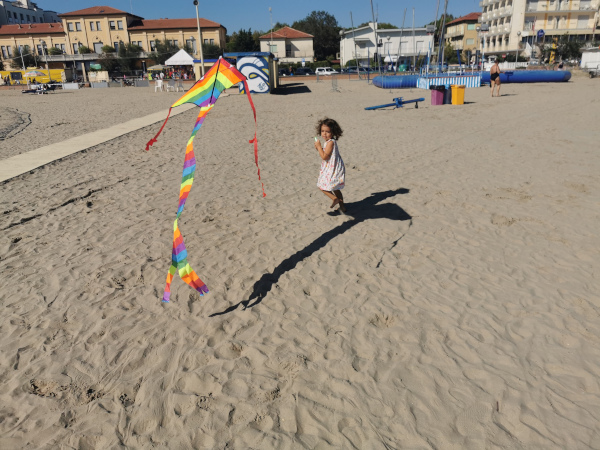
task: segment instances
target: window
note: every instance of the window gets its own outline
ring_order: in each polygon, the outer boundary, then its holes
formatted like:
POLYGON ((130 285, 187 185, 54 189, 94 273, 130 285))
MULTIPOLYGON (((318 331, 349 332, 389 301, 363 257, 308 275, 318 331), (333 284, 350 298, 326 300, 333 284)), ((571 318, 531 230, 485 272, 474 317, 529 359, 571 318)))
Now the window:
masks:
POLYGON ((63 53, 66 53, 66 44, 61 44, 61 47, 60 47, 63 53))
POLYGON ((81 24, 80 22, 77 22, 75 23, 76 31, 81 31, 81 24))
POLYGON ((102 53, 102 49, 103 43, 101 42, 97 42, 95 43, 94 44, 94 53, 98 53, 98 54, 102 53))
POLYGON ((118 42, 114 42, 114 45, 113 45, 115 49, 116 52, 118 52, 119 48, 119 44, 118 42))
POLYGON ((90 29, 91 31, 95 31, 95 26, 94 22, 90 22, 90 29))
POLYGON ((9 58, 11 58, 13 56, 12 52, 12 48, 9 46, 7 46, 7 50, 9 58))
POLYGON ((466 40, 466 45, 474 45, 475 43, 475 39, 473 38, 469 39, 466 40))
POLYGON ((1 49, 3 58, 5 58, 5 60, 8 56, 7 51, 5 46, 2 46, 1 49))
POLYGON ((209 40, 208 39, 204 39, 203 43, 204 41, 204 44, 208 44, 209 42, 209 40))
POLYGON ((155 41, 150 41, 150 47, 151 51, 155 51, 156 50, 155 41))
POLYGON ((68 32, 69 31, 71 32, 75 30, 74 29, 73 23, 69 23, 71 22, 67 23, 68 32))
POLYGON ((178 40, 174 40, 173 42, 174 46, 178 47, 178 40))
POLYGON ((27 17, 27 22, 30 22, 31 20, 30 16, 29 15, 25 16, 27 17))
POLYGON ((474 24, 467 24, 467 30, 476 30, 476 25, 474 24))
POLYGON ((13 12, 14 19, 18 19, 17 13, 15 12, 13 12))
POLYGON ((123 30, 123 22, 121 21, 117 21, 118 28, 119 30, 123 30))
POLYGON ((101 31, 101 28, 100 23, 98 20, 96 23, 96 27, 97 31, 101 31))
POLYGON ((270 45, 270 52, 275 54, 276 52, 277 54, 277 45, 270 45))
POLYGON ((79 53, 78 49, 78 45, 77 43, 73 43, 72 45, 73 49, 73 54, 77 54, 79 53))
POLYGON ((193 53, 196 53, 196 49, 195 40, 189 39, 187 39, 186 42, 186 46, 188 46, 191 50, 192 48, 193 53))
POLYGON ((110 21, 109 24, 110 30, 114 30, 116 29, 115 27, 115 23, 114 21, 110 21))
POLYGON ((37 45, 37 49, 38 55, 43 55, 43 50, 42 45, 37 45))
POLYGON ((210 39, 210 44, 213 45, 214 45, 214 39, 210 39))
POLYGON ((23 23, 25 19, 24 20, 24 15, 21 13, 20 15, 21 23, 23 23))
POLYGON ((36 23, 36 17, 34 16, 32 16, 32 22, 35 23, 36 23))

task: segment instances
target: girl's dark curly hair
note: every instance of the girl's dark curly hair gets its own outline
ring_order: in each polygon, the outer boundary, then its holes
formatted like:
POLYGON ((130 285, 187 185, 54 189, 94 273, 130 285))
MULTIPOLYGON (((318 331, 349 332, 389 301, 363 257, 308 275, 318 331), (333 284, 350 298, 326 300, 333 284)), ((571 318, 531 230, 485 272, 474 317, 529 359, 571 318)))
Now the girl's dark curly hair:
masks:
POLYGON ((322 124, 330 128, 334 138, 337 140, 342 136, 343 132, 341 128, 338 123, 334 120, 329 118, 325 118, 320 120, 317 124, 316 129, 317 135, 321 135, 321 130, 322 124))

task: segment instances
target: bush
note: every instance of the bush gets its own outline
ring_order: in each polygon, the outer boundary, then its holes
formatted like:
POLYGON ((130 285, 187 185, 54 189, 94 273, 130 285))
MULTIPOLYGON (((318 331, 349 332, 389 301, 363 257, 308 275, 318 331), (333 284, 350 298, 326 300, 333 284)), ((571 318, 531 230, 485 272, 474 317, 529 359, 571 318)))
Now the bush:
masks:
POLYGON ((92 50, 88 47, 84 46, 80 46, 79 49, 79 53, 82 54, 88 54, 92 53, 92 50))
POLYGON ((63 53, 62 49, 54 47, 49 47, 47 50, 48 54, 51 55, 62 55, 63 53))
POLYGON ((102 52, 105 53, 114 53, 116 52, 115 48, 109 45, 104 45, 102 48, 102 52))

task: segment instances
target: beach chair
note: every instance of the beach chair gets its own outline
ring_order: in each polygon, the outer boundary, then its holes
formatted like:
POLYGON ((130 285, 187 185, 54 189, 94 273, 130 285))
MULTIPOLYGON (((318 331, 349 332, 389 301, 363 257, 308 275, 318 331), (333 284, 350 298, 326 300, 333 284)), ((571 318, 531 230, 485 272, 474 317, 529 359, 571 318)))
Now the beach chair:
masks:
POLYGON ((160 91, 163 91, 163 81, 159 79, 158 78, 155 82, 155 92, 160 89, 160 91))
POLYGON ((176 91, 179 92, 180 88, 183 93, 185 91, 183 83, 184 82, 180 79, 177 84, 176 87, 176 91))
POLYGON ((171 79, 172 80, 168 80, 166 87, 166 91, 173 90, 171 91, 175 92, 176 85, 175 84, 175 80, 171 79))

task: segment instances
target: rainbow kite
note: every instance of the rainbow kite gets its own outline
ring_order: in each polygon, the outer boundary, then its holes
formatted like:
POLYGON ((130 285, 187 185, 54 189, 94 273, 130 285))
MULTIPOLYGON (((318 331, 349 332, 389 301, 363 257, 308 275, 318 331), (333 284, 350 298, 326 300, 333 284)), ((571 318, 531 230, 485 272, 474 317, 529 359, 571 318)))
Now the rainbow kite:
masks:
MULTIPOLYGON (((176 218, 174 222, 174 233, 172 253, 172 262, 167 275, 165 290, 162 301, 169 302, 170 296, 170 285, 177 270, 181 278, 202 295, 209 292, 207 287, 190 266, 187 259, 187 250, 182 236, 178 227, 178 220, 183 210, 192 185, 196 166, 196 161, 193 149, 193 140, 204 121, 207 114, 213 107, 222 91, 242 81, 254 114, 255 126, 254 138, 248 142, 254 145, 255 163, 257 167, 259 180, 261 180, 258 164, 258 151, 256 133, 256 111, 250 95, 245 76, 225 60, 220 58, 213 66, 190 90, 171 106, 166 119, 158 133, 146 144, 146 150, 156 142, 158 137, 166 125, 172 109, 185 103, 193 103, 200 107, 200 112, 186 148, 179 199, 179 204, 176 218)), ((263 197, 265 197, 264 187, 261 182, 263 197)))

